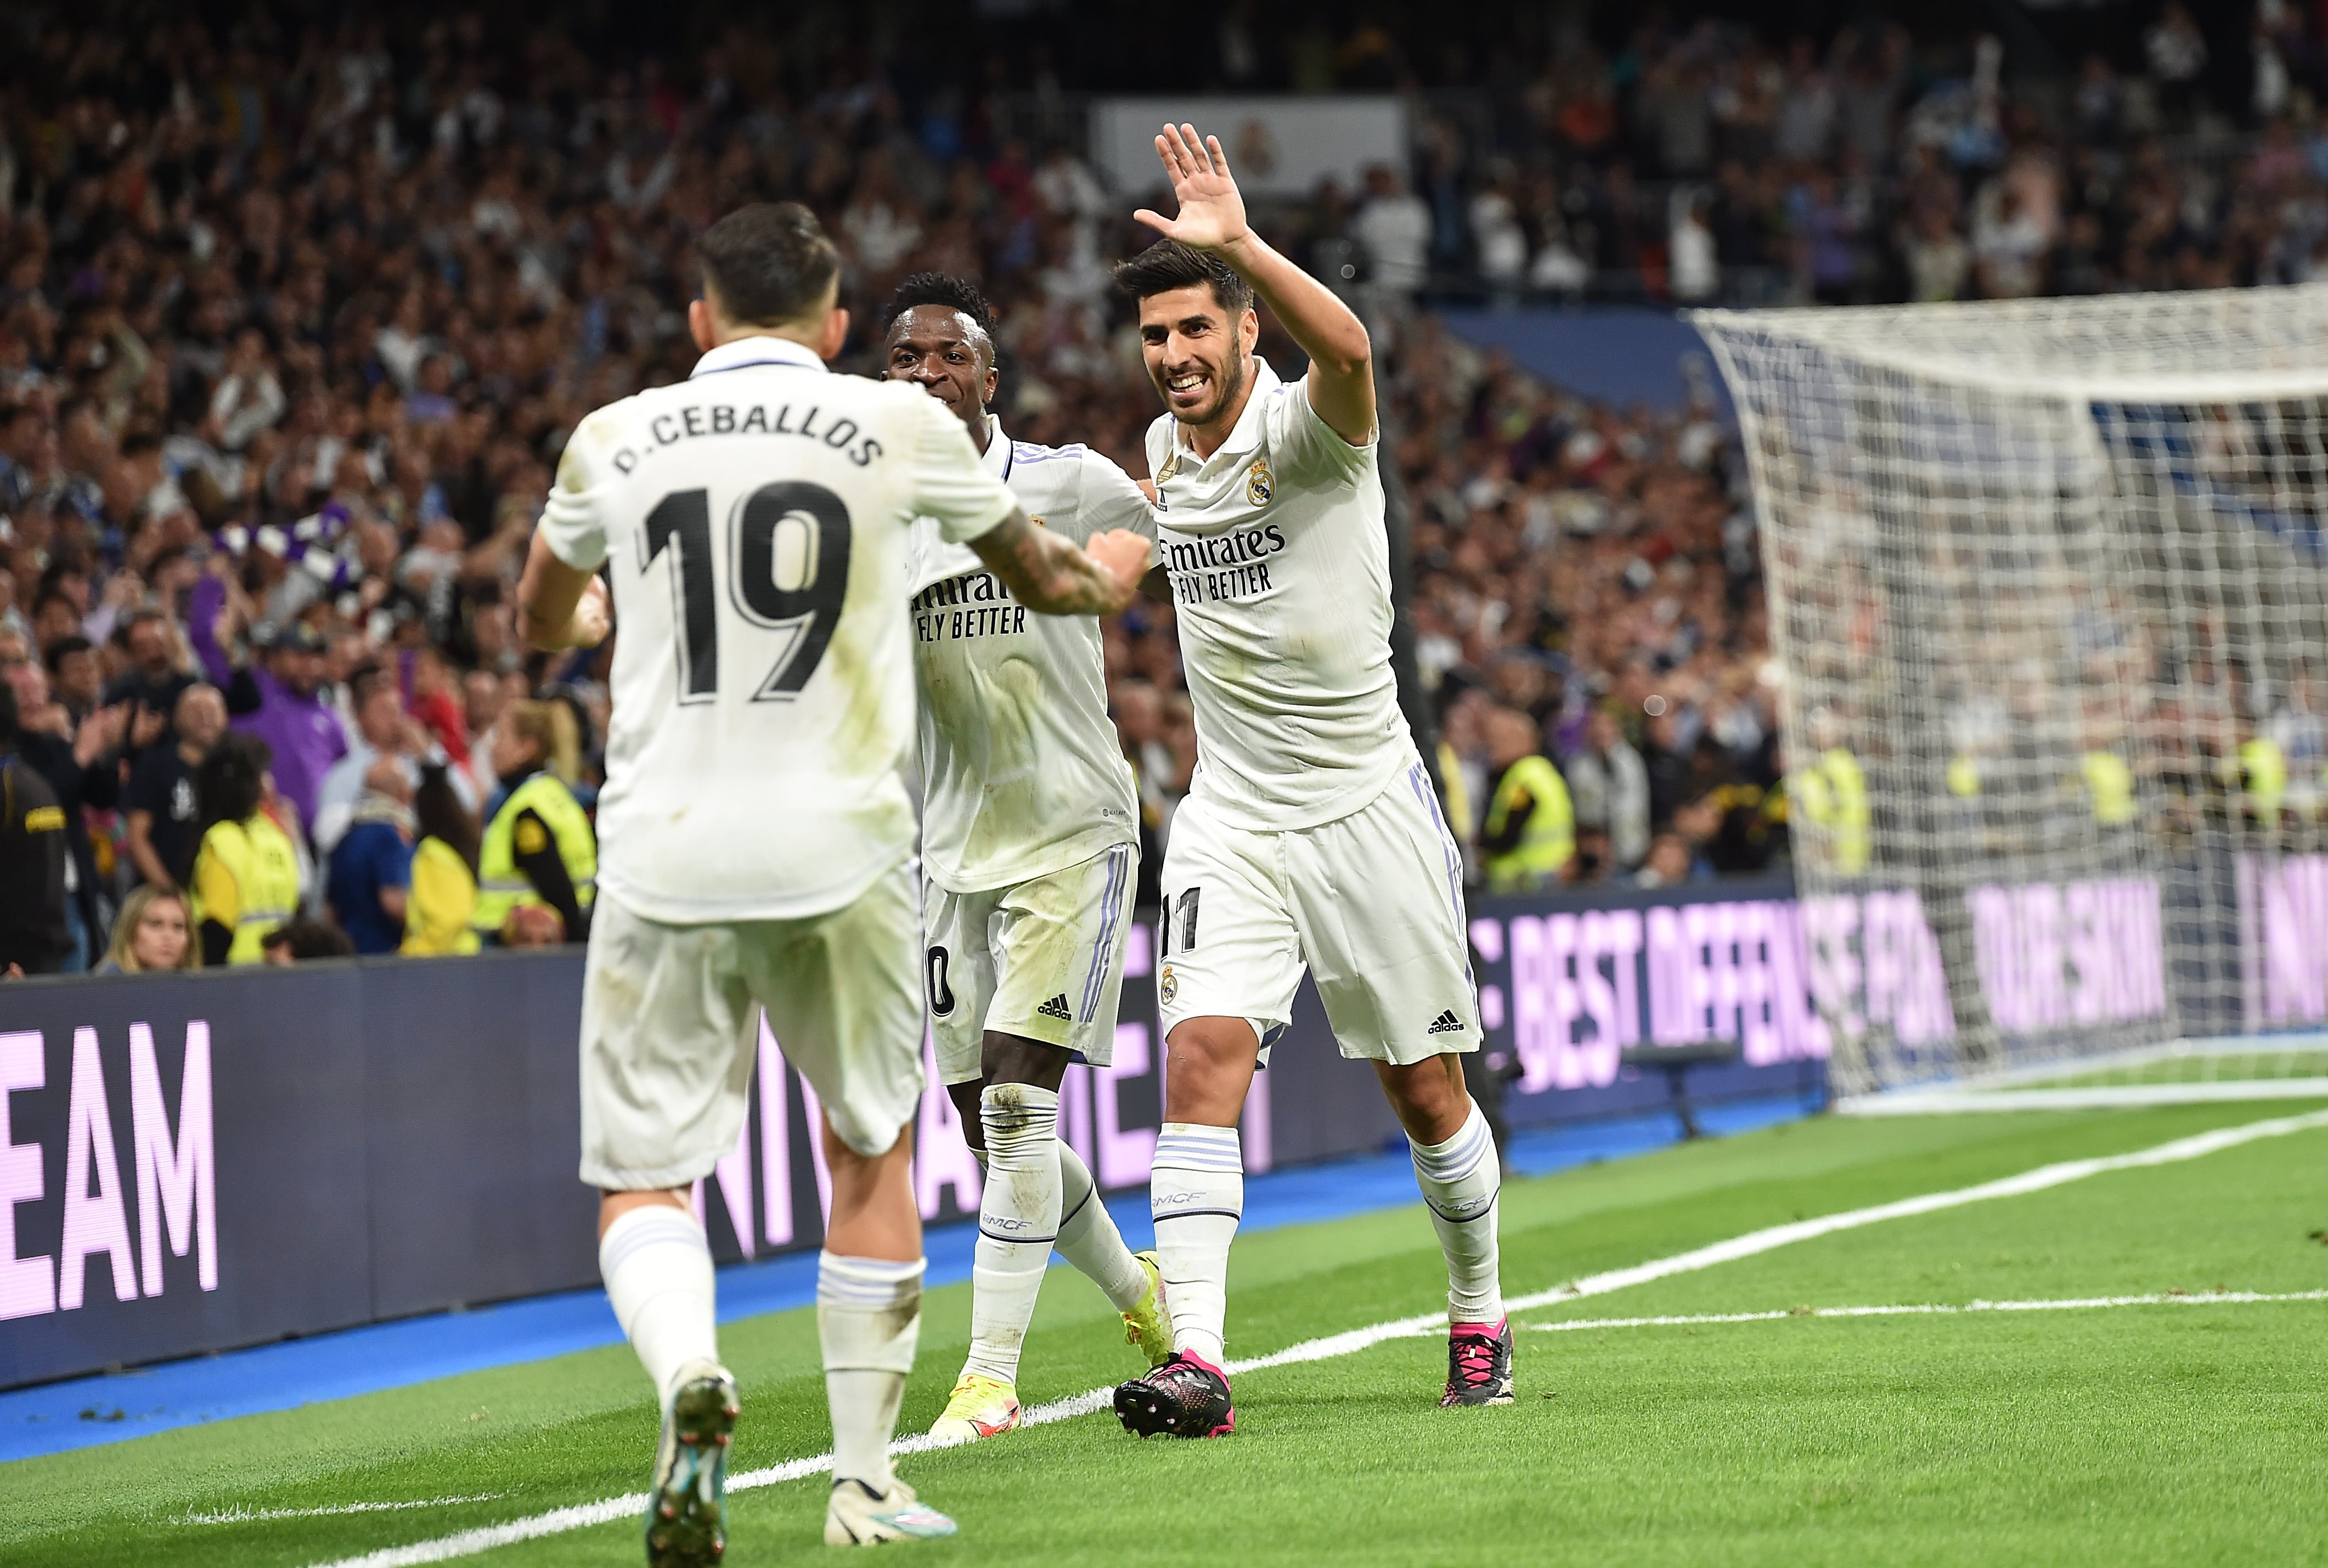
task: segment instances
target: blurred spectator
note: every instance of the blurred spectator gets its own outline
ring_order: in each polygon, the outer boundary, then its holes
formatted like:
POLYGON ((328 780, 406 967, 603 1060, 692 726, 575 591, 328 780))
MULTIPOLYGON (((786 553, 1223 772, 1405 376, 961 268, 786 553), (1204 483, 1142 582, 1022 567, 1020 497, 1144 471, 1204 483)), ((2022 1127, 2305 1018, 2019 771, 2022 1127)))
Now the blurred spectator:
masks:
POLYGON ((1632 877, 1632 886, 1643 888, 1666 888, 1710 879, 1712 872, 1698 862, 1686 838, 1678 832, 1669 831, 1657 835, 1639 870, 1632 877))
POLYGON ((2207 64, 2209 53, 2205 39, 2181 0, 2167 0, 2156 22, 2144 33, 2144 46, 2151 77, 2158 86, 2161 107, 2177 119, 2187 117, 2196 107, 2199 84, 2207 64))
POLYGON ((1490 769, 1496 777, 1479 840, 1484 872, 1490 891, 1505 893, 1538 889, 1567 878, 1574 855, 1574 818, 1568 792, 1557 770, 1539 751, 1540 737, 1535 721, 1518 709, 1499 707, 1488 713, 1483 728, 1490 769))
POLYGON ((132 865, 143 882, 171 890, 186 885, 201 840, 196 776, 203 758, 227 730, 228 718, 223 697, 207 683, 188 684, 177 701, 174 715, 174 743, 149 746, 136 763, 121 797, 126 826, 125 845, 132 865))
POLYGON ((1677 190, 1673 199, 1668 239, 1670 288, 1676 299, 1686 303, 1708 301, 1720 290, 1720 273, 1716 243, 1708 221, 1709 200, 1700 190, 1677 190))
POLYGON ((1641 756, 1628 742, 1615 716, 1605 707, 1595 707, 1586 719, 1583 745, 1565 758, 1565 779, 1572 796, 1580 833, 1590 831, 1605 834, 1608 861, 1616 873, 1629 872, 1639 865, 1649 849, 1651 824, 1650 783, 1641 756))
POLYGON ((93 972, 99 974, 121 974, 192 970, 200 967, 200 947, 193 939, 186 898, 178 889, 148 883, 132 890, 124 902, 115 925, 108 954, 93 972))
POLYGON ((408 955, 465 954, 478 952, 481 942, 471 925, 478 897, 476 872, 480 837, 474 815, 468 809, 443 763, 424 764, 413 804, 418 843, 413 854, 401 951, 408 955))
MULTIPOLYGON (((554 913, 561 926, 560 941, 583 940, 587 912, 595 897, 596 854, 594 829, 568 783, 577 775, 578 737, 570 710, 561 702, 528 700, 505 709, 494 732, 493 762, 503 794, 480 844, 478 874, 479 896, 471 925, 483 938, 505 938, 505 929, 521 910, 540 909, 554 913)), ((535 939, 543 928, 539 918, 528 915, 520 922, 519 934, 535 939)))
POLYGON ((84 972, 94 960, 107 929, 102 918, 95 853, 88 825, 87 809, 110 810, 119 796, 119 752, 128 728, 129 710, 127 705, 98 709, 77 725, 64 704, 52 699, 44 667, 0 634, 0 672, 12 689, 19 712, 16 755, 44 780, 64 816, 69 941, 61 966, 61 972, 84 972))
POLYGON ((246 596, 229 593, 222 576, 207 574, 194 590, 191 639, 212 681, 225 695, 233 729, 265 739, 275 760, 277 788, 304 824, 314 822, 322 777, 348 749, 340 717, 321 690, 324 669, 323 639, 300 620, 261 624, 252 628, 252 641, 261 653, 261 664, 237 668, 226 650, 224 629, 244 619, 250 612, 246 596))
POLYGON ((323 775, 311 833, 319 854, 330 856, 346 830, 375 763, 385 757, 395 759, 406 772, 408 796, 418 777, 417 759, 429 750, 431 742, 418 722, 407 714, 393 674, 375 666, 357 672, 348 685, 355 733, 345 754, 323 775))
POLYGON ((131 614, 114 632, 128 665, 107 686, 103 699, 106 705, 127 702, 154 714, 174 715, 182 693, 202 678, 191 671, 191 651, 181 648, 171 616, 156 608, 145 608, 131 614))
POLYGON ((64 814, 47 782, 17 755, 20 734, 16 693, 11 686, 0 684, 0 975, 11 977, 56 972, 69 946, 64 814))
POLYGON ((270 965, 286 966, 303 962, 353 956, 354 950, 348 936, 333 925, 318 920, 300 918, 270 930, 262 940, 259 961, 270 965))
POLYGON ((75 726, 87 718, 97 708, 100 694, 101 673, 95 646, 86 636, 71 634, 47 643, 43 656, 52 690, 75 726))
POLYGON ((298 855, 289 837, 267 812, 271 754, 266 741, 255 736, 230 733, 212 746, 197 771, 197 791, 204 828, 191 879, 202 962, 207 966, 251 964, 262 961, 264 938, 296 916, 303 886, 298 855))
POLYGON ((1366 172, 1367 197, 1353 221, 1352 231, 1368 262, 1372 281, 1393 295, 1411 296, 1427 283, 1433 221, 1428 204, 1407 190, 1399 172, 1379 164, 1366 172))
POLYGON ((407 913, 413 853, 412 788, 402 758, 383 755, 376 758, 363 778, 364 789, 352 809, 349 822, 330 854, 325 894, 331 914, 360 955, 393 953, 401 945, 407 913))

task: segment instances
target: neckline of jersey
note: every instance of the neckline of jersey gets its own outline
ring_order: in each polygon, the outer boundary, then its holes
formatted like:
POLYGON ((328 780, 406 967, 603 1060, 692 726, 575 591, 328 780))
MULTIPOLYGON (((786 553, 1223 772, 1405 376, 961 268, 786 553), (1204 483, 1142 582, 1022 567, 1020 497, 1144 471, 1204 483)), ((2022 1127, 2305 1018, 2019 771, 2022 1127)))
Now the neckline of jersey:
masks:
POLYGON ((720 343, 700 356, 689 379, 749 368, 765 367, 827 371, 823 361, 804 345, 765 334, 756 334, 720 343))
POLYGON ((983 465, 1003 480, 1008 482, 1015 464, 1015 443, 1009 438, 1000 424, 999 418, 988 412, 984 415, 989 434, 986 449, 981 455, 983 465), (1001 453, 999 470, 995 468, 994 458, 998 446, 1001 453))

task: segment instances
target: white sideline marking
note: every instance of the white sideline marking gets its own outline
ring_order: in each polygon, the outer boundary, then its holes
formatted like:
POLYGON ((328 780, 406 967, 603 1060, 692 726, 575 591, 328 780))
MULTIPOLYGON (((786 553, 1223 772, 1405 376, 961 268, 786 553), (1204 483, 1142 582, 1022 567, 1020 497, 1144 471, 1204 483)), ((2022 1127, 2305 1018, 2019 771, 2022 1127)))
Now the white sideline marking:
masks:
POLYGON ((1886 1117, 1999 1112, 2080 1110, 2282 1099, 2328 1099, 2328 1077, 2314 1076, 2303 1078, 2214 1081, 2182 1084, 2127 1084, 2023 1089, 1910 1090, 1892 1094, 1853 1097, 1835 1103, 1836 1113, 1856 1117, 1886 1117))
POLYGON ((1976 1300, 1960 1304, 1906 1304, 1798 1309, 1752 1312, 1582 1319, 1522 1325, 1527 1330, 1549 1332, 1676 1326, 1718 1325, 1777 1320, 1793 1318, 1832 1319, 1920 1315, 1950 1315, 2121 1308, 2133 1306, 2246 1304, 2328 1300, 2328 1289, 2292 1292, 2222 1291, 1999 1301, 1976 1300))
MULTIPOLYGON (((1585 1277, 1555 1288, 1507 1300, 1507 1312, 1517 1312, 1600 1294, 1764 1253, 1788 1244, 1895 1218, 1917 1216, 1995 1198, 2025 1195, 2107 1172, 2186 1161, 2254 1141, 2328 1127, 2328 1110, 2211 1131, 2131 1153, 2062 1162, 1989 1182, 1758 1230, 1679 1254, 1585 1277)), ((643 1515, 648 1496, 639 1492, 320 1564, 317 1568, 409 1568, 481 1554, 493 1548, 643 1515)), ((1227 1364, 1232 1374, 1338 1357, 1444 1325, 1444 1313, 1435 1311, 1304 1341, 1266 1356, 1227 1364)), ((799 1479, 831 1469, 828 1452, 737 1474, 726 1483, 730 1493, 799 1479)), ((1023 1424, 1045 1424, 1112 1409, 1112 1385, 1027 1409, 1023 1424)), ((908 1455, 953 1445, 917 1432, 900 1439, 892 1445, 893 1454, 908 1455)))
POLYGON ((498 1499, 507 1493, 493 1492, 418 1500, 358 1502, 330 1506, 253 1509, 242 1506, 209 1513, 189 1513, 171 1522, 183 1525, 216 1525, 429 1508, 498 1499))

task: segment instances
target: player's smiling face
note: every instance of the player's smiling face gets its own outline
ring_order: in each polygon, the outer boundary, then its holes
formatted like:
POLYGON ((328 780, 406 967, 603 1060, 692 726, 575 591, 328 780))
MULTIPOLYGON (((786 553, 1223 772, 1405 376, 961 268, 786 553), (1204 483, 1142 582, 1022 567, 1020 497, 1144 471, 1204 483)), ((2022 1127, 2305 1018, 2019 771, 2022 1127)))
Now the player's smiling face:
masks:
POLYGON ((925 304, 900 312, 890 328, 887 343, 886 379, 915 382, 953 410, 966 424, 976 425, 981 421, 998 382, 992 346, 982 331, 966 314, 948 307, 925 304))
POLYGON ((1233 320, 1207 286, 1198 285, 1148 296, 1140 301, 1142 349, 1147 369, 1168 409, 1181 423, 1200 427, 1234 418, 1241 410, 1250 353, 1257 336, 1257 316, 1249 309, 1233 320))

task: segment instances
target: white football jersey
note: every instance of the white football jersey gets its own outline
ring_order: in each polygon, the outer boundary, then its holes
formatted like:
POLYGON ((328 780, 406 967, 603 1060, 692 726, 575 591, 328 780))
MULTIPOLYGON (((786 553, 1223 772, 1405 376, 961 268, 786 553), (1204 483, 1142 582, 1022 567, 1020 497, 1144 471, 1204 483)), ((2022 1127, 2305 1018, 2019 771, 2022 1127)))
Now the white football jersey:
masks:
MULTIPOLYGON (((921 761, 925 787, 923 859, 927 874, 948 891, 964 893, 999 887, 1064 869, 1138 838, 1136 783, 1109 717, 1103 642, 1097 617, 1037 615, 1015 601, 969 548, 947 541, 934 519, 915 527, 910 587, 921 697, 921 761)), ((1012 489, 1029 518, 1079 546, 1095 533, 1123 528, 1154 539, 1155 519, 1143 493, 1112 461, 1079 445, 1058 448, 1009 441, 990 414, 983 466, 1012 489)))
POLYGON ((1187 448, 1177 419, 1160 415, 1147 432, 1148 455, 1158 493, 1159 559, 1170 572, 1181 650, 1200 746, 1191 794, 1211 803, 1216 820, 1257 831, 1291 831, 1332 821, 1365 808, 1413 756, 1413 743, 1398 705, 1387 644, 1392 621, 1384 493, 1376 466, 1378 442, 1353 447, 1312 409, 1306 382, 1286 383, 1257 355, 1249 361, 1253 390, 1229 439, 1206 460, 1187 448))
POLYGON ((979 537, 1010 515, 1015 497, 981 465, 962 422, 915 386, 830 374, 809 350, 785 340, 754 335, 703 355, 689 381, 644 391, 591 414, 569 439, 540 528, 559 559, 581 570, 608 566, 617 621, 605 785, 598 803, 599 886, 636 915, 672 924, 803 917, 843 906, 911 853, 915 822, 898 768, 915 724, 911 634, 902 587, 913 521, 926 515, 949 542, 979 537))

